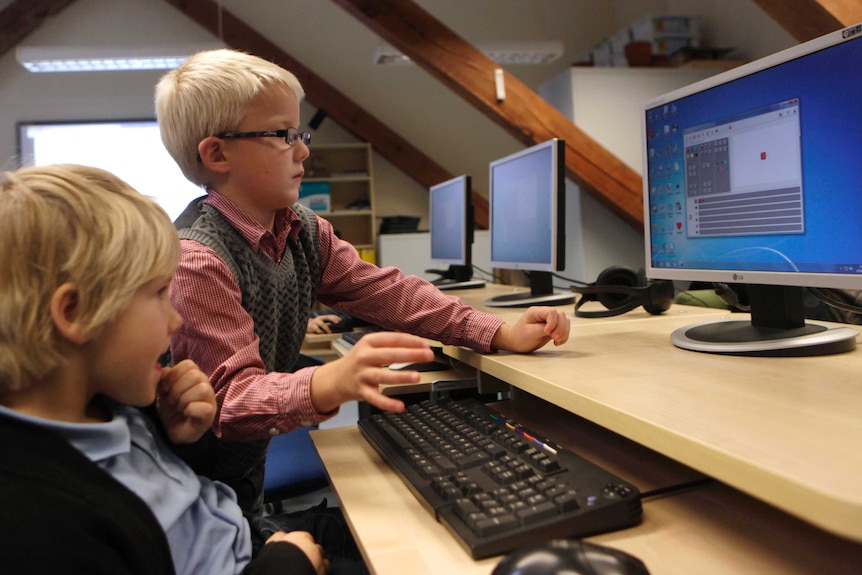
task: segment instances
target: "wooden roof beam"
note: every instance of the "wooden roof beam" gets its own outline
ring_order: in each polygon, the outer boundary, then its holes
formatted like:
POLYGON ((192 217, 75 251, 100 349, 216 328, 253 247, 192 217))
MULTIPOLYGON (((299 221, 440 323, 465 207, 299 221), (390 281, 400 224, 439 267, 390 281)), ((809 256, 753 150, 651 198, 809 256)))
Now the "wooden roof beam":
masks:
POLYGON ((526 145, 530 146, 554 137, 565 138, 567 175, 640 232, 643 228, 642 179, 637 173, 577 127, 567 118, 512 75, 504 71, 506 99, 499 103, 496 98, 494 74, 498 66, 481 52, 456 34, 411 0, 333 0, 378 35, 526 145))
POLYGON ((59 12, 75 0, 15 0, 0 12, 0 55, 4 54, 15 46, 28 35, 40 26, 46 20, 59 12))
POLYGON ((862 22, 862 4, 857 0, 753 0, 761 9, 796 39, 801 43, 848 26, 862 22))

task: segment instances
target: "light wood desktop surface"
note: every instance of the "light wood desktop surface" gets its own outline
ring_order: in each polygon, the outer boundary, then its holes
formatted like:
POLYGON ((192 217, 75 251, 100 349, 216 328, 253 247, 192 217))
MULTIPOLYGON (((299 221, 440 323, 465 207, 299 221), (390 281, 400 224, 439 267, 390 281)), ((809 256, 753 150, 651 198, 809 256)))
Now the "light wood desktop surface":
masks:
POLYGON ((333 348, 333 342, 341 335, 340 333, 320 334, 314 334, 306 333, 302 344, 301 353, 318 358, 324 361, 330 361, 339 357, 337 353, 333 348))
POLYGON ((668 339, 672 330, 691 323, 691 318, 653 317, 634 323, 602 323, 588 329, 573 328, 569 342, 558 349, 544 348, 533 354, 478 354, 461 348, 445 347, 445 352, 480 370, 666 455, 830 531, 862 542, 862 449, 858 448, 862 435, 862 351, 829 356, 801 358, 766 358, 719 356, 676 349, 668 339))
MULTIPOLYGON (((671 496, 644 498, 644 522, 636 527, 588 538, 593 542, 626 551, 643 560, 652 575, 790 575, 862 572, 862 547, 829 534, 718 482, 671 496)), ((319 451, 339 501, 369 567, 374 575, 432 574, 489 575, 501 557, 473 561, 450 534, 421 504, 354 426, 312 432, 312 438, 319 451)), ((500 410, 538 432, 543 433, 635 484, 644 492, 703 478, 701 474, 580 418, 537 400, 524 398, 518 404, 496 405, 500 410)))
MULTIPOLYGON (((681 350, 670 344, 669 333, 678 327, 729 313, 675 305, 668 314, 653 317, 640 309, 621 316, 601 320, 574 318, 570 341, 559 348, 548 346, 532 354, 480 354, 463 348, 446 346, 447 354, 536 398, 546 411, 562 408, 556 422, 570 420, 602 426, 594 435, 608 433, 641 449, 645 447, 725 484, 648 502, 642 526, 594 538, 632 552, 645 561, 653 573, 779 573, 862 572, 862 449, 862 352, 807 358, 760 358, 717 356, 681 350)), ((338 436, 315 432, 313 436, 345 511, 375 573, 489 573, 496 562, 472 562, 444 528, 435 522, 353 427, 343 429, 338 436)), ((500 292, 495 289, 463 291, 462 300, 481 309, 486 294, 500 292)), ((639 470, 626 469, 622 475, 646 490, 639 470)), ((523 310, 493 309, 488 310, 514 322, 523 310)), ((559 434, 547 434, 567 446, 559 434)), ((516 394, 512 403, 517 409, 521 403, 516 394)), ((598 462, 613 470, 614 462, 598 462)), ((582 454, 580 441, 574 449, 582 454)))

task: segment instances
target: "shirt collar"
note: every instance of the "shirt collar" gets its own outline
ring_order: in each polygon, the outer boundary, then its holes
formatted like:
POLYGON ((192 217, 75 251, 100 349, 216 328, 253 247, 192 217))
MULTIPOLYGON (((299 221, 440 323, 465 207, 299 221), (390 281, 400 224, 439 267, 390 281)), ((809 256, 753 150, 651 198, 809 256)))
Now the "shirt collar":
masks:
POLYGON ((276 213, 274 223, 274 233, 270 232, 250 217, 232 201, 214 190, 209 189, 207 198, 203 199, 203 204, 212 206, 222 214, 240 233, 256 251, 260 251, 268 238, 275 244, 276 255, 275 259, 279 259, 288 241, 296 242, 303 223, 291 208, 280 209, 276 213))
POLYGON ((125 419, 113 408, 109 401, 105 403, 112 417, 111 420, 103 423, 73 423, 48 419, 27 415, 0 405, 0 413, 7 417, 48 429, 60 435, 93 461, 99 461, 130 452, 131 446, 130 431, 125 419))

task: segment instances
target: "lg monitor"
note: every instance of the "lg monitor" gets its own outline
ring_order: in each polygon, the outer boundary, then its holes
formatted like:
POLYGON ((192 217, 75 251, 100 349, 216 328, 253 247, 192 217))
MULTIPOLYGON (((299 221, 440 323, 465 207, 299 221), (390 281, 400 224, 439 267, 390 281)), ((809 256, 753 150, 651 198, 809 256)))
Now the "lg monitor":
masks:
POLYGON ((484 303, 490 307, 525 307, 533 305, 562 305, 575 302, 573 292, 557 292, 553 285, 553 274, 565 269, 565 145, 562 139, 552 139, 490 163, 489 193, 491 264, 493 268, 525 271, 529 277, 530 291, 499 295, 489 299, 484 303))
POLYGON ((811 355, 843 352, 855 348, 856 330, 805 320, 802 288, 862 289, 862 103, 862 24, 825 36, 668 93, 643 104, 646 275, 650 278, 700 282, 744 284, 749 292, 751 319, 710 322, 677 330, 671 337, 676 346, 695 351, 747 355, 811 355))
POLYGON ((449 266, 445 269, 431 269, 425 271, 439 275, 432 283, 442 290, 463 289, 484 287, 484 282, 480 280, 473 280, 472 253, 474 222, 471 195, 471 178, 466 174, 430 187, 429 197, 431 260, 436 265, 449 266))
POLYGON ((29 166, 62 163, 72 163, 93 166, 112 172, 140 192, 155 199, 174 220, 192 200, 205 195, 204 190, 186 179, 162 143, 157 122, 151 119, 133 120, 18 122, 18 135, 19 164, 29 166))

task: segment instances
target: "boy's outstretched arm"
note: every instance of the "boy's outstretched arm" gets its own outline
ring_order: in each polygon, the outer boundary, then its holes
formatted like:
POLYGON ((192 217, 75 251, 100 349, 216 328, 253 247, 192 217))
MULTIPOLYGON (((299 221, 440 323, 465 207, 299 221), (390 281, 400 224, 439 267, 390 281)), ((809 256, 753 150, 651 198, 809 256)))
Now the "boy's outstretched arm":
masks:
POLYGON ((160 419, 168 437, 174 445, 183 445, 193 443, 202 437, 210 428, 216 416, 217 408, 214 391, 210 381, 192 360, 184 360, 174 366, 163 368, 158 387, 156 403, 160 419))
POLYGON ((402 401, 383 395, 379 390, 379 384, 417 383, 421 377, 417 371, 391 370, 384 366, 396 363, 417 363, 433 361, 434 355, 427 340, 410 334, 391 332, 379 332, 364 335, 344 357, 317 367, 311 379, 311 401, 318 413, 328 413, 347 401, 356 400, 365 401, 384 411, 401 411, 405 407, 402 401))
POLYGON ((563 344, 568 340, 570 329, 570 320, 567 312, 571 306, 562 307, 534 307, 528 308, 515 325, 504 324, 499 328, 492 341, 492 349, 497 350, 504 350, 522 353, 528 353, 539 349, 550 341, 558 346, 563 344))

